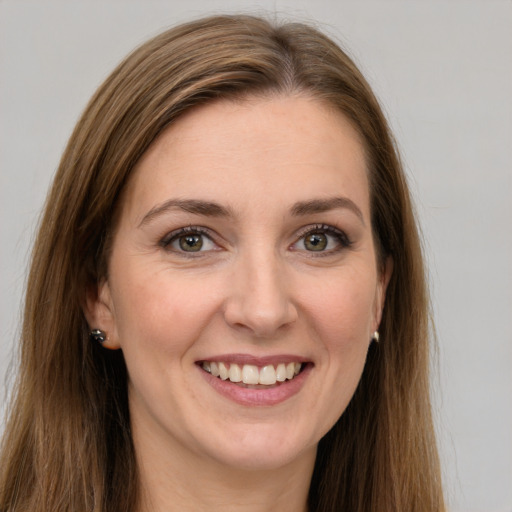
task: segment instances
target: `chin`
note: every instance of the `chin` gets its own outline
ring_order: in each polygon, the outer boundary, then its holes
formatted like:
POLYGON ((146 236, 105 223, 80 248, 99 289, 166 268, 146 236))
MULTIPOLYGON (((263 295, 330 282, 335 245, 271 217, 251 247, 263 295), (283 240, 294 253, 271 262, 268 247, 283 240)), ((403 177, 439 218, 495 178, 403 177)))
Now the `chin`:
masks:
POLYGON ((314 460, 316 453, 317 443, 301 438, 295 438, 292 434, 281 429, 277 435, 275 429, 267 428, 260 425, 255 425, 256 432, 251 428, 242 429, 237 432, 232 432, 213 444, 210 438, 209 449, 204 446, 205 452, 209 452, 211 458, 225 466, 244 471, 270 471, 279 469, 303 459, 314 460))
POLYGON ((312 448, 304 449, 300 451, 272 453, 268 449, 266 453, 262 453, 262 450, 249 450, 242 453, 234 454, 230 456, 223 454, 222 458, 217 460, 227 467, 242 471, 255 472, 266 472, 279 470, 292 464, 296 464, 298 460, 306 457, 306 454, 315 457, 316 453, 316 445, 312 448))

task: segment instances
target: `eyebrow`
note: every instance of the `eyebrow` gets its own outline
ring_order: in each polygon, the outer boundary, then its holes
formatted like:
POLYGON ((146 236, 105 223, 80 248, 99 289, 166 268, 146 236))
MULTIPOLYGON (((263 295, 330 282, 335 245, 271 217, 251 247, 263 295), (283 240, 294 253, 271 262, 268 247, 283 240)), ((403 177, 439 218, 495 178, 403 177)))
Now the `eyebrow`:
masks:
MULTIPOLYGON (((197 215, 212 217, 220 217, 229 218, 234 216, 231 209, 210 201, 190 199, 171 199, 154 207, 144 216, 139 225, 141 227, 150 222, 156 217, 174 210, 180 210, 197 215)), ((306 201, 301 201, 294 204, 291 209, 292 216, 302 216, 326 212, 335 209, 343 208, 351 210, 361 221, 365 225, 363 214, 357 205, 351 199, 344 197, 339 196, 335 197, 322 199, 314 199, 306 201)))
POLYGON ((340 196, 323 199, 316 199, 298 202, 294 204, 291 210, 292 215, 296 216, 311 215, 309 214, 321 213, 335 209, 342 208, 351 210, 361 221, 365 225, 363 214, 359 207, 349 198, 340 196))
POLYGON ((141 227, 162 214, 167 213, 173 210, 180 210, 197 215, 212 217, 233 217, 231 210, 216 203, 207 201, 189 199, 185 200, 175 199, 171 199, 161 204, 154 207, 145 215, 139 225, 141 227))

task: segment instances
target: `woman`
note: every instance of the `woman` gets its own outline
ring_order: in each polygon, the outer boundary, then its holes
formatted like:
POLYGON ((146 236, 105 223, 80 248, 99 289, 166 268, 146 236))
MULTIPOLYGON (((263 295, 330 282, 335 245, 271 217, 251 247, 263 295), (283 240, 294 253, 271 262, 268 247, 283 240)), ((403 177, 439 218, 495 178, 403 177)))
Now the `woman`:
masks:
POLYGON ((442 511, 443 503, 428 391, 428 306, 420 246, 406 182, 385 119, 367 83, 345 53, 318 31, 300 24, 273 26, 263 19, 245 16, 217 16, 178 26, 146 43, 123 61, 93 97, 71 137, 50 193, 34 252, 26 299, 20 374, 3 444, 0 484, 0 509, 7 511, 116 511, 177 510, 442 511))

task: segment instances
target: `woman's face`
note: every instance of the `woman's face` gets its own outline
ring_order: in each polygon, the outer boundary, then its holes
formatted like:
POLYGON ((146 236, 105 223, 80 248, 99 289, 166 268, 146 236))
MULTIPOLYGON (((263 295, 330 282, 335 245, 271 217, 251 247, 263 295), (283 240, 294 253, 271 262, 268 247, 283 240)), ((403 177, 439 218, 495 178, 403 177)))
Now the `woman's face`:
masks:
POLYGON ((245 469, 277 468, 303 458, 313 459, 318 442, 344 412, 360 379, 372 333, 378 328, 388 276, 378 273, 372 235, 366 166, 360 139, 347 120, 312 99, 301 97, 251 99, 240 103, 221 101, 193 110, 164 132, 139 161, 122 199, 120 220, 114 236, 107 280, 99 287, 98 296, 89 300, 88 313, 90 325, 108 331, 107 348, 122 348, 129 374, 129 401, 136 449, 152 451, 156 457, 185 456, 245 469))

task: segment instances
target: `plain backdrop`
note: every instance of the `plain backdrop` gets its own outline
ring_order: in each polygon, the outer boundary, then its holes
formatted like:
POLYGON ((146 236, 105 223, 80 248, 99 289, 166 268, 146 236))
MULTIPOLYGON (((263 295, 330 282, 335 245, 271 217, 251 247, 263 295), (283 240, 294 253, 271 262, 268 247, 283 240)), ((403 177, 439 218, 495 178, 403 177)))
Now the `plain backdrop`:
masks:
POLYGON ((22 296, 30 247, 46 191, 70 133, 88 98, 121 58, 135 46, 169 26, 207 13, 241 11, 277 15, 279 19, 314 20, 343 45, 359 64, 379 96, 399 143, 416 202, 425 241, 439 345, 434 377, 435 412, 441 447, 446 492, 451 511, 480 512, 512 512, 512 274, 512 2, 491 0, 391 1, 296 0, 292 1, 169 0, 165 1, 51 1, 37 2, 0 0, 0 357, 1 402, 5 405, 5 384, 9 360, 15 351, 22 296))

